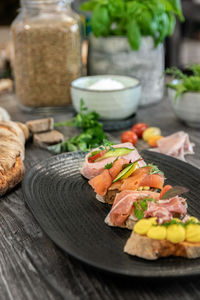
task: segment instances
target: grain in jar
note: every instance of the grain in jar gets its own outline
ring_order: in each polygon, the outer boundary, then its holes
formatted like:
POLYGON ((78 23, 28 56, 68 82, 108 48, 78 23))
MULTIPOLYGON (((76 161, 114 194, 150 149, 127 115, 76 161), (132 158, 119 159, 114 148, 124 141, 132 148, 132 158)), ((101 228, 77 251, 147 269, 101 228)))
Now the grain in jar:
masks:
POLYGON ((16 92, 18 99, 22 106, 31 108, 52 107, 61 107, 65 106, 71 102, 70 97, 70 85, 73 80, 81 76, 82 71, 81 48, 81 29, 79 16, 72 11, 69 0, 57 1, 59 0, 21 0, 21 12, 13 23, 11 27, 13 43, 14 65, 14 72, 16 92))

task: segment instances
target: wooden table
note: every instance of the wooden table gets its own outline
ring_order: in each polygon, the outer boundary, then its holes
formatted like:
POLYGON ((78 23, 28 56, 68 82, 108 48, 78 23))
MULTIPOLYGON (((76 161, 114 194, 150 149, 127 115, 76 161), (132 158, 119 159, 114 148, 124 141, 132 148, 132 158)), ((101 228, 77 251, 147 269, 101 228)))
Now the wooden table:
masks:
MULTIPOLYGON (((42 231, 29 210, 25 204, 21 187, 20 185, 0 200, 0 299, 19 300, 34 300, 65 299, 69 300, 88 299, 97 299, 118 300, 127 299, 148 300, 165 299, 169 300, 182 299, 200 299, 200 277, 194 278, 187 278, 180 280, 176 279, 165 281, 153 280, 155 281, 118 278, 91 268, 71 257, 66 255, 56 247, 42 231)), ((169 134, 179 130, 183 130, 189 133, 192 141, 196 143, 195 155, 187 157, 188 162, 200 168, 200 131, 188 128, 176 119, 166 99, 158 105, 139 110, 136 121, 144 121, 151 125, 158 126, 162 129, 163 135, 169 134)), ((17 106, 15 96, 11 95, 0 96, 0 106, 7 108, 11 115, 13 120, 22 121, 39 118, 35 115, 29 115, 21 112, 17 106)), ((45 150, 34 147, 31 143, 27 143, 25 163, 27 169, 37 162, 47 158, 52 155, 45 150)), ((55 120, 60 121, 65 119, 71 117, 72 113, 64 113, 61 115, 55 115, 55 120)), ((65 132, 66 137, 74 133, 70 129, 66 129, 65 132)), ((118 140, 120 132, 112 132, 113 136, 118 140)), ((143 150, 146 144, 139 142, 138 147, 143 150)))

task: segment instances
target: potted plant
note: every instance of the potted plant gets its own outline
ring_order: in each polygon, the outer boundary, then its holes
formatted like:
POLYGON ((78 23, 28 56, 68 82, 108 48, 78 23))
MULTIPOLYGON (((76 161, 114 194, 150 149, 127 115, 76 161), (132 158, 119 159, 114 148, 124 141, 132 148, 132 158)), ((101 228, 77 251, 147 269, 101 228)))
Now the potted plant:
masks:
POLYGON ((187 75, 177 68, 167 69, 166 73, 173 76, 173 81, 167 84, 168 88, 168 93, 171 104, 174 111, 177 117, 191 127, 200 128, 200 65, 196 64, 189 67, 188 69, 191 73, 191 75, 187 75))
POLYGON ((143 91, 140 104, 144 105, 156 102, 162 98, 163 92, 163 79, 162 74, 164 70, 164 59, 163 42, 165 38, 173 33, 175 26, 176 20, 175 16, 178 16, 181 21, 183 18, 180 0, 89 0, 81 5, 81 10, 92 11, 91 24, 93 34, 90 35, 89 40, 88 71, 90 75, 113 74, 135 76, 142 80, 143 91))

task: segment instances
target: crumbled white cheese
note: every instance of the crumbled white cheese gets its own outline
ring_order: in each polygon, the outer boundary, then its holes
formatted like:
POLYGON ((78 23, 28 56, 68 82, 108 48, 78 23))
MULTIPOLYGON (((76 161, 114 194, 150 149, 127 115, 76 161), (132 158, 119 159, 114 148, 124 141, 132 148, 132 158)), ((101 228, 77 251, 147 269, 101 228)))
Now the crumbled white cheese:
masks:
POLYGON ((120 82, 109 78, 107 79, 101 79, 97 81, 93 84, 90 87, 89 85, 89 89, 94 90, 116 90, 123 89, 124 87, 124 85, 120 82))

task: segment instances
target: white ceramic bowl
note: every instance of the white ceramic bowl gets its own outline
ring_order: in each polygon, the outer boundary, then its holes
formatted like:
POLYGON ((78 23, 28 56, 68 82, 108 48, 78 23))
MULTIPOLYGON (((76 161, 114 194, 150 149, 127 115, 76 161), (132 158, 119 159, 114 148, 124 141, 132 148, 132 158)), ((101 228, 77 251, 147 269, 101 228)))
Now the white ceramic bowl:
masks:
POLYGON ((91 76, 81 77, 73 81, 71 85, 71 89, 72 103, 76 111, 78 112, 80 108, 80 100, 83 99, 85 104, 89 111, 95 111, 99 114, 101 119, 108 120, 124 119, 130 116, 135 113, 138 107, 139 102, 141 93, 141 86, 140 81, 136 78, 126 76, 110 75, 100 75, 98 76, 91 76), (92 85, 96 82, 101 79, 106 79, 108 78, 120 82, 124 85, 124 88, 116 90, 94 90, 88 88, 92 85))
POLYGON ((188 126, 196 128, 200 128, 200 93, 194 92, 187 92, 183 94, 176 99, 175 100, 176 90, 172 89, 173 88, 168 88, 168 96, 171 103, 173 109, 177 117, 181 120, 185 122, 188 126))

